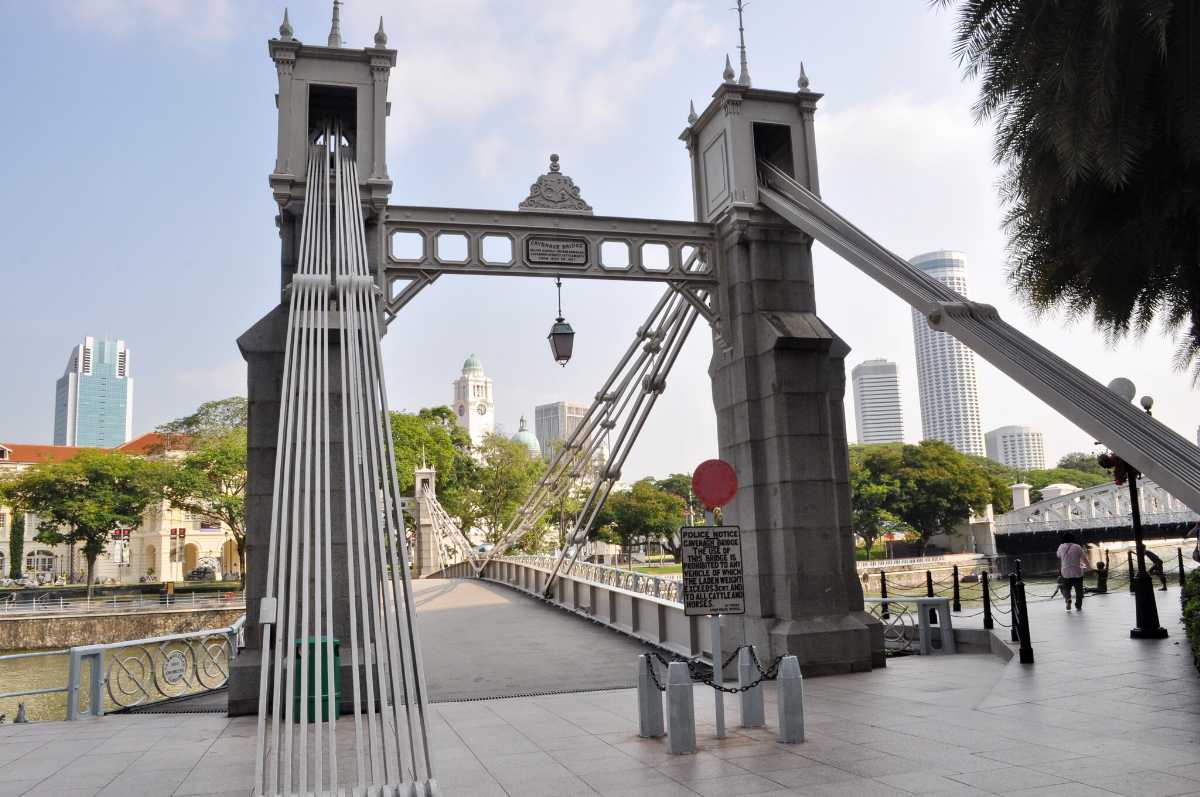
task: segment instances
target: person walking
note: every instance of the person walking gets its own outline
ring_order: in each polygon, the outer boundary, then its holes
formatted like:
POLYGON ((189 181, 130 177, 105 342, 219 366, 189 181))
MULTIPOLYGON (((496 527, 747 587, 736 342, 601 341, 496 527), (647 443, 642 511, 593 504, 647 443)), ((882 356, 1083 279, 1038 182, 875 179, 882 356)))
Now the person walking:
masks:
POLYGON ((1072 590, 1075 594, 1075 610, 1081 610, 1083 598, 1083 575, 1089 566, 1087 555, 1084 549, 1075 540, 1074 535, 1070 532, 1064 532, 1061 537, 1061 543, 1056 552, 1056 556, 1060 562, 1060 582, 1067 610, 1071 610, 1072 590))

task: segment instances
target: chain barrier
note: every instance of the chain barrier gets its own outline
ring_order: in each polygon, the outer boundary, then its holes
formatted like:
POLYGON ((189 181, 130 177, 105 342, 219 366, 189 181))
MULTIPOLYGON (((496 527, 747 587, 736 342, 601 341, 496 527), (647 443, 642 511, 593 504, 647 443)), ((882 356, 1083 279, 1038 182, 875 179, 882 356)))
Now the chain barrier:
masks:
POLYGON ((665 669, 673 662, 682 662, 687 665, 690 679, 694 682, 702 684, 727 694, 739 694, 760 685, 763 681, 776 680, 779 664, 784 657, 780 656, 776 657, 768 668, 764 669, 753 646, 749 645, 740 645, 723 661, 722 670, 734 661, 743 648, 749 649, 752 661, 760 676, 756 681, 745 686, 729 687, 715 683, 712 678, 712 668, 700 660, 676 656, 669 659, 653 649, 647 651, 652 658, 648 662, 648 671, 651 679, 658 691, 664 692, 666 688, 659 678, 654 663, 655 658, 665 669))

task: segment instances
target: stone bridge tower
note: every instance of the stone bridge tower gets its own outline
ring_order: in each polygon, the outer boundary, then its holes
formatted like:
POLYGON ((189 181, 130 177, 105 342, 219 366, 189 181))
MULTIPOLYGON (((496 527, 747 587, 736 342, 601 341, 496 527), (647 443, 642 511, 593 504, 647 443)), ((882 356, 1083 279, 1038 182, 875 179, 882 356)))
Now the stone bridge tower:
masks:
POLYGON ((739 493, 725 511, 725 521, 742 527, 747 609, 745 616, 725 618, 730 628, 723 638, 757 644, 775 654, 797 653, 807 674, 865 670, 882 665, 882 630, 878 621, 864 611, 851 534, 847 444, 843 405, 847 346, 817 315, 812 263, 812 239, 758 202, 758 159, 777 165, 815 193, 819 192, 813 118, 820 95, 811 91, 802 69, 797 92, 753 89, 745 66, 739 81, 727 63, 724 81, 701 114, 692 113, 681 137, 691 156, 696 220, 714 224, 722 266, 715 302, 722 326, 709 367, 717 419, 720 457, 733 464, 739 479, 739 493))
MULTIPOLYGON (((389 108, 386 97, 390 71, 396 62, 396 50, 388 49, 382 19, 372 47, 343 48, 336 12, 326 46, 301 43, 295 36, 286 13, 277 38, 269 40, 269 53, 277 72, 277 156, 268 182, 280 210, 276 220, 281 240, 281 302, 237 340, 247 366, 249 410, 248 468, 246 498, 247 558, 248 563, 246 649, 234 662, 230 677, 229 710, 231 715, 257 712, 262 631, 258 623, 259 599, 265 594, 268 533, 270 527, 288 312, 284 297, 297 267, 309 143, 328 119, 337 118, 355 150, 365 219, 369 262, 377 262, 382 240, 381 223, 392 184, 385 163, 385 123, 389 108)), ((330 396, 334 463, 341 463, 340 386, 333 379, 330 396)), ((348 629, 350 619, 344 595, 334 603, 334 628, 348 629)), ((334 569, 345 583, 345 544, 334 542, 332 556, 334 569)), ((339 466, 331 479, 336 508, 342 506, 342 474, 339 466)), ((340 349, 334 340, 330 347, 330 368, 336 374, 340 349)), ((343 518, 335 511, 334 540, 344 540, 343 518)), ((343 683, 351 683, 349 655, 343 655, 343 683)))

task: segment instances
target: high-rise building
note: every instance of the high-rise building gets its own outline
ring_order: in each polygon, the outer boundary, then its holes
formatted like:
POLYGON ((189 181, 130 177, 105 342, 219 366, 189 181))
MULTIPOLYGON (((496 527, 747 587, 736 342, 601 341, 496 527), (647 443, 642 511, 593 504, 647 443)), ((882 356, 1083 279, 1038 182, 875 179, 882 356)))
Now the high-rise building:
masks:
POLYGON ((903 427, 897 364, 883 359, 866 360, 852 369, 852 384, 858 442, 870 444, 903 442, 903 427))
POLYGON ((54 444, 89 447, 115 447, 129 441, 132 436, 133 381, 129 373, 129 353, 123 340, 96 339, 89 336, 72 350, 64 374, 56 383, 54 444))
POLYGON ((545 459, 552 459, 561 445, 579 425, 589 409, 588 405, 567 401, 562 401, 535 406, 535 434, 545 459))
POLYGON ((985 438, 986 455, 990 459, 1012 468, 1023 471, 1045 469, 1044 443, 1042 433, 1028 426, 1011 425, 997 428, 986 433, 985 438))
POLYGON ((493 380, 485 375, 481 361, 475 354, 471 354, 463 363, 461 374, 453 383, 454 389, 454 412, 459 425, 466 429, 474 446, 479 446, 487 435, 495 432, 495 405, 493 393, 493 380))
MULTIPOLYGON (((954 337, 932 329, 923 315, 915 309, 912 314, 916 353, 923 438, 945 441, 961 452, 981 456, 985 454, 981 425, 973 352, 954 337)), ((943 250, 923 254, 910 259, 912 264, 965 298, 967 294, 967 264, 963 253, 943 250)))

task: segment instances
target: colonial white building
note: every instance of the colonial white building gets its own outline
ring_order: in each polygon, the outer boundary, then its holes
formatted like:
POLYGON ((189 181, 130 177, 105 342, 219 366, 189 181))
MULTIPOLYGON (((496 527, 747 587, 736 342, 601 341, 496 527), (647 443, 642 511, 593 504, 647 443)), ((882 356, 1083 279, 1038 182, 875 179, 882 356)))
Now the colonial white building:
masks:
POLYGON ((479 446, 487 435, 495 432, 495 407, 492 379, 485 375, 481 361, 475 354, 471 354, 463 363, 461 375, 453 382, 454 392, 454 412, 459 425, 468 431, 473 446, 479 446))
MULTIPOLYGON (((217 519, 176 509, 164 501, 148 506, 137 528, 118 530, 96 563, 96 582, 135 583, 141 581, 181 581, 187 573, 202 565, 212 567, 220 578, 235 579, 240 574, 236 543, 231 531, 217 519)), ((21 575, 45 581, 67 579, 74 572, 76 582, 86 578, 86 561, 81 551, 72 552, 69 545, 48 545, 36 541, 40 519, 34 513, 24 513, 23 545, 21 575)), ((86 448, 67 446, 0 443, 0 479, 40 463, 66 461, 86 448)), ((151 432, 115 449, 131 455, 175 459, 185 456, 186 450, 169 450, 162 436, 151 432)), ((10 575, 11 538, 18 523, 11 507, 0 504, 0 579, 10 575)))

